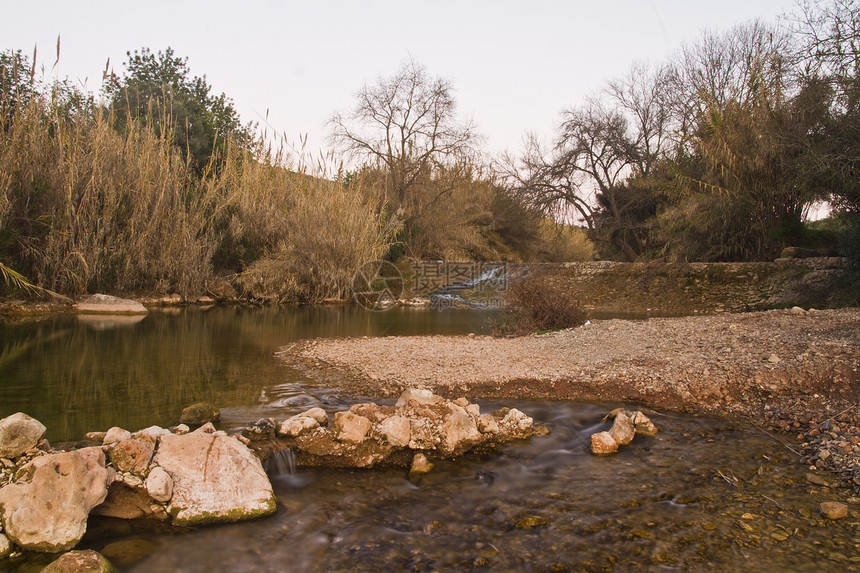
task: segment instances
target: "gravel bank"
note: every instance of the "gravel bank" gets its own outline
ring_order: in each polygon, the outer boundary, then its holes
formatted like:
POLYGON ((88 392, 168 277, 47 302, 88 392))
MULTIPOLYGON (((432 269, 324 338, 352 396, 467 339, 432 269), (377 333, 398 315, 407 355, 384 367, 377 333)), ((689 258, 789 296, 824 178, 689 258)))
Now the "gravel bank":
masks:
POLYGON ((640 403, 654 408, 691 412, 706 412, 750 418, 757 424, 788 432, 807 463, 841 472, 845 478, 860 487, 860 308, 819 311, 795 312, 787 310, 678 318, 656 318, 643 321, 609 320, 554 333, 510 339, 475 336, 395 337, 304 341, 284 347, 279 354, 286 362, 307 372, 322 383, 334 384, 358 396, 395 397, 407 386, 423 387, 447 397, 465 396, 471 399, 528 398, 640 403))

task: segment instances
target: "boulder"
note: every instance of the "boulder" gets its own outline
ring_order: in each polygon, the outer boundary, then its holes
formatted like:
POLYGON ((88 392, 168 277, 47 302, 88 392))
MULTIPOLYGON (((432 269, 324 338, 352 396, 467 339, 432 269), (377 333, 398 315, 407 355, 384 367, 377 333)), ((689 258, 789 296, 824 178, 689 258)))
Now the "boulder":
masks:
POLYGON ((119 427, 111 427, 105 434, 103 441, 103 445, 107 446, 108 445, 125 440, 128 440, 132 438, 131 432, 130 432, 119 427))
POLYGON ((464 408, 454 403, 448 403, 449 412, 444 418, 442 424, 442 440, 440 445, 440 449, 443 454, 450 454, 468 447, 480 438, 481 434, 478 430, 476 422, 474 418, 468 414, 464 408))
POLYGON ((13 550, 13 546, 11 542, 7 536, 0 532, 0 559, 4 558, 11 554, 13 550))
POLYGON ((614 440, 618 445, 625 445, 630 443, 633 439, 635 432, 635 426, 632 418, 625 412, 619 412, 616 416, 613 425, 609 431, 610 434, 614 440))
POLYGON ((0 508, 5 532, 13 542, 25 550, 45 552, 58 552, 70 549, 78 543, 85 533, 87 517, 92 509, 105 500, 110 479, 105 464, 104 453, 98 448, 86 448, 76 451, 40 456, 22 468, 23 481, 0 488, 0 508))
POLYGON ((64 554, 57 559, 42 570, 42 573, 111 573, 116 570, 111 563, 103 556, 97 552, 92 550, 76 550, 64 554))
POLYGON ((143 433, 144 439, 129 439, 120 441, 112 444, 108 450, 108 455, 113 466, 119 471, 142 475, 147 471, 151 459, 154 451, 154 441, 143 433))
POLYGON ((658 433, 658 429, 648 417, 640 411, 633 412, 633 419, 635 432, 644 436, 653 437, 658 433))
POLYGON ((339 441, 360 444, 365 438, 371 427, 370 420, 366 417, 354 414, 350 412, 339 412, 335 414, 333 423, 335 435, 339 441))
POLYGON ((187 407, 181 412, 180 419, 180 423, 192 426, 200 426, 212 422, 217 422, 220 418, 220 410, 211 404, 203 402, 198 402, 187 407))
POLYGON ((378 430, 381 436, 393 447, 404 447, 408 446, 411 436, 411 427, 409 419, 401 415, 394 415, 382 421, 379 425, 378 430))
POLYGON ((822 513, 826 518, 834 520, 847 517, 848 513, 848 505, 840 502, 829 501, 820 503, 820 509, 822 513))
POLYGON ((160 438, 154 461, 166 471, 172 480, 173 488, 168 510, 175 523, 185 525, 243 520, 270 514, 276 510, 275 497, 270 483, 258 458, 240 441, 232 437, 201 432, 194 432, 183 435, 165 435, 160 438))
POLYGON ((94 294, 94 295, 82 297, 74 306, 75 310, 82 313, 128 314, 144 314, 148 312, 146 308, 138 301, 130 300, 102 294, 94 294))
POLYGON ((17 458, 30 449, 36 447, 46 431, 46 427, 37 420, 23 413, 18 412, 0 420, 0 458, 17 458))
POLYGON ((423 453, 418 453, 413 456, 411 467, 409 472, 411 476, 423 475, 428 473, 433 469, 433 465, 426 457, 423 453))
POLYGON ((404 407, 410 405, 427 405, 436 404, 444 400, 442 398, 432 393, 430 390, 414 388, 409 388, 402 392, 395 405, 397 407, 404 407))
POLYGON ((163 509, 143 488, 136 485, 131 486, 124 482, 116 481, 110 485, 107 496, 104 502, 92 510, 92 514, 121 519, 134 519, 158 517, 163 519, 167 517, 163 509))
POLYGON ((327 413, 322 408, 316 407, 308 410, 298 415, 300 416, 307 417, 314 419, 321 426, 327 426, 329 421, 327 413))
POLYGON ((618 450, 618 444, 609 432, 603 431, 591 435, 591 449, 593 453, 601 455, 613 453, 618 450))
POLYGON ((169 501, 172 496, 173 490, 173 481, 169 474, 160 466, 156 466, 148 475, 145 482, 145 488, 148 494, 154 499, 159 502, 165 503, 169 501))
POLYGON ((277 430, 277 434, 292 437, 296 437, 307 431, 311 430, 320 426, 319 422, 315 419, 304 415, 298 415, 290 418, 281 423, 277 430))

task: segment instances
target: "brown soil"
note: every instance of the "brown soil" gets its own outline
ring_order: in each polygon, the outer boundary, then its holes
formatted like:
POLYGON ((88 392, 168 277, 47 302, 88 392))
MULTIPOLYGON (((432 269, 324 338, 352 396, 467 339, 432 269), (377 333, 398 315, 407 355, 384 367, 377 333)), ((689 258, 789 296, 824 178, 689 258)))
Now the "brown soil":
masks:
POLYGON ((286 347, 279 354, 287 362, 306 371, 322 383, 336 385, 357 396, 394 397, 407 387, 424 387, 449 398, 492 399, 501 398, 633 402, 660 409, 742 416, 760 425, 790 432, 808 463, 840 471, 846 479, 860 485, 860 308, 801 312, 787 310, 679 318, 655 318, 643 321, 608 320, 558 332, 515 338, 472 336, 397 337, 303 341, 286 347), (835 455, 820 456, 822 448, 835 455))

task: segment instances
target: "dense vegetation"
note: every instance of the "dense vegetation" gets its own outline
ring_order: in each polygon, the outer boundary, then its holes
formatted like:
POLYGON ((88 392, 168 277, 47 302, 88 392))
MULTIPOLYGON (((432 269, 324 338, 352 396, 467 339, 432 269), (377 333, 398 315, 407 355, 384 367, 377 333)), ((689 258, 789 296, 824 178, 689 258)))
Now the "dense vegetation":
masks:
POLYGON ((409 60, 395 74, 364 86, 351 109, 331 116, 330 141, 343 155, 312 162, 274 149, 269 138, 241 120, 226 94, 214 95, 205 77, 193 76, 187 61, 172 52, 130 51, 122 75, 107 74, 100 97, 79 90, 66 81, 46 81, 36 75, 36 62, 19 51, 0 52, 0 270, 7 293, 29 283, 71 296, 94 291, 135 294, 230 292, 262 301, 312 301, 348 296, 353 269, 372 259, 556 261, 601 257, 628 260, 762 260, 777 257, 784 246, 819 246, 842 234, 842 252, 860 261, 860 3, 856 0, 805 1, 778 29, 752 22, 723 33, 707 33, 662 65, 639 64, 578 107, 564 111, 552 145, 532 136, 522 154, 494 161, 482 156, 477 125, 458 119, 452 85, 409 60), (834 206, 830 223, 808 226, 803 216, 820 201, 834 206))
POLYGON ((506 157, 505 167, 510 186, 521 198, 549 213, 575 215, 586 224, 601 256, 631 260, 659 258, 708 261, 765 260, 778 256, 784 246, 816 246, 823 236, 803 224, 808 208, 823 201, 834 205, 838 227, 845 229, 844 252, 857 260, 856 239, 858 232, 860 145, 860 2, 853 0, 799 2, 796 14, 784 18, 782 27, 769 27, 755 21, 722 33, 708 32, 661 65, 635 64, 627 76, 615 80, 580 106, 564 111, 555 141, 549 147, 533 137, 520 157, 506 157))

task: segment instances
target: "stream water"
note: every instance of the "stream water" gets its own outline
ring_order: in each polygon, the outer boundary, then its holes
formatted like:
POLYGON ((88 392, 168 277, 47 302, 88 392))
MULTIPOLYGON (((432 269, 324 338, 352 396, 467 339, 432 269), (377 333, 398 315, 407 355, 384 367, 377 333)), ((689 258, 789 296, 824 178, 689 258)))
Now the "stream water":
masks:
MULTIPOLYGON (((280 507, 274 516, 250 522, 196 529, 167 529, 140 523, 92 519, 83 546, 100 550, 123 571, 434 571, 453 570, 578 571, 633 570, 841 571, 860 570, 857 515, 834 522, 821 518, 817 504, 844 494, 808 483, 805 469, 788 449, 752 425, 729 420, 647 411, 661 431, 656 438, 639 437, 612 457, 595 457, 586 452, 590 434, 609 427, 600 418, 617 404, 515 401, 503 404, 519 408, 550 428, 547 436, 509 444, 492 453, 437 464, 431 473, 416 481, 397 470, 332 471, 295 469, 287 455, 269 469, 280 507)), ((79 438, 84 432, 118 425, 133 430, 154 424, 173 425, 184 405, 205 399, 222 407, 222 428, 229 429, 269 416, 281 419, 316 405, 333 412, 360 400, 311 385, 301 374, 281 364, 271 353, 292 340, 322 336, 486 333, 489 315, 484 311, 399 309, 378 313, 341 306, 312 308, 217 308, 153 312, 138 322, 54 316, 40 322, 0 325, 0 417, 23 410, 48 425, 51 442, 79 438)), ((19 571, 37 571, 45 562, 34 558, 0 565, 19 571)), ((502 405, 479 401, 485 413, 502 405)))

